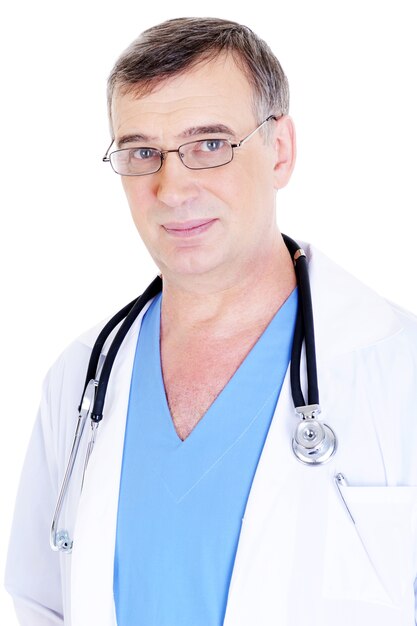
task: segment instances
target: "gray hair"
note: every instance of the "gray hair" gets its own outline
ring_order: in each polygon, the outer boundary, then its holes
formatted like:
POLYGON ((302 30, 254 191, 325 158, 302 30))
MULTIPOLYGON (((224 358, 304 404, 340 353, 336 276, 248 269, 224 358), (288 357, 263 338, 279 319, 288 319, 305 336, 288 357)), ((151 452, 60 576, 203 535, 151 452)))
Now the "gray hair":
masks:
POLYGON ((116 90, 121 94, 134 93, 139 97, 148 94, 160 83, 170 77, 184 72, 203 61, 210 61, 224 53, 231 53, 238 67, 243 71, 253 90, 253 102, 254 112, 260 123, 270 115, 278 116, 289 112, 289 91, 287 79, 278 60, 266 43, 247 27, 234 22, 215 18, 177 18, 166 21, 143 32, 122 54, 116 62, 108 79, 107 96, 109 116, 110 121, 112 99, 116 90))

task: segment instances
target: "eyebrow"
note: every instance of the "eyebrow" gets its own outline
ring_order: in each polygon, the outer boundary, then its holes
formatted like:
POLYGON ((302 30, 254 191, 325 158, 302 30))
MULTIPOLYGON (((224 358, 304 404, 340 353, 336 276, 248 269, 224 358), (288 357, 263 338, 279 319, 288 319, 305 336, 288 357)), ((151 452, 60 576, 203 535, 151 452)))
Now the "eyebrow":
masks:
MULTIPOLYGON (((208 125, 204 125, 189 127, 178 135, 178 138, 188 138, 200 135, 225 134, 233 137, 237 135, 229 126, 222 124, 210 124, 208 125)), ((120 148, 124 145, 130 143, 140 143, 156 141, 156 137, 152 137, 139 133, 122 135, 116 142, 118 147, 120 148)))
POLYGON ((226 134, 231 136, 235 136, 235 132, 229 127, 223 124, 213 124, 207 125, 194 126, 187 129, 178 136, 186 138, 202 134, 212 134, 217 133, 226 134))
POLYGON ((116 141, 117 146, 120 148, 124 145, 128 143, 141 143, 149 141, 149 137, 145 135, 139 134, 127 134, 129 135, 124 135, 118 139, 116 141))

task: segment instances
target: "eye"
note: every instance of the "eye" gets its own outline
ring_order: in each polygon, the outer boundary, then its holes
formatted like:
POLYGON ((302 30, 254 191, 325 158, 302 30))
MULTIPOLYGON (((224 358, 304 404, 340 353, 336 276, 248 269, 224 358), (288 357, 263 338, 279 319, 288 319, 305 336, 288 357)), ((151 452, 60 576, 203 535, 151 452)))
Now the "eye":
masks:
POLYGON ((139 160, 146 160, 154 158, 159 158, 159 153, 156 149, 149 148, 143 147, 145 148, 135 148, 131 150, 130 155, 131 153, 131 158, 139 160))
POLYGON ((226 141, 221 139, 210 139, 199 142, 199 148, 201 151, 210 152, 215 152, 220 150, 225 147, 226 141))

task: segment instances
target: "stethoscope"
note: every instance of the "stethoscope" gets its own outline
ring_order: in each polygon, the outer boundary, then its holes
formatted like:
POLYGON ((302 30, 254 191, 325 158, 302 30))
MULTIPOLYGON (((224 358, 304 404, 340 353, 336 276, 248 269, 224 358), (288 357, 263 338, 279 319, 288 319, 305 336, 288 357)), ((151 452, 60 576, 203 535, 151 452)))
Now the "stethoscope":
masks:
MULTIPOLYGON (((298 307, 291 355, 290 372, 291 390, 296 414, 300 419, 292 439, 292 448, 296 458, 304 464, 317 466, 327 462, 336 451, 337 443, 333 430, 326 424, 318 420, 318 416, 321 412, 319 401, 312 302, 306 255, 297 243, 284 234, 283 238, 294 263, 298 287, 298 307), (301 355, 303 341, 305 345, 305 351, 308 389, 308 404, 305 404, 300 378, 301 355)), ((50 543, 53 550, 71 552, 73 543, 68 530, 59 529, 59 521, 75 465, 86 421, 90 417, 91 428, 82 475, 81 490, 88 462, 93 449, 97 430, 102 418, 108 384, 113 365, 119 349, 129 330, 146 304, 162 290, 162 278, 158 275, 139 298, 131 302, 110 319, 99 334, 93 347, 89 362, 80 404, 78 408, 78 418, 70 455, 51 526, 50 543), (103 347, 110 335, 120 323, 103 363, 101 355, 103 347)))

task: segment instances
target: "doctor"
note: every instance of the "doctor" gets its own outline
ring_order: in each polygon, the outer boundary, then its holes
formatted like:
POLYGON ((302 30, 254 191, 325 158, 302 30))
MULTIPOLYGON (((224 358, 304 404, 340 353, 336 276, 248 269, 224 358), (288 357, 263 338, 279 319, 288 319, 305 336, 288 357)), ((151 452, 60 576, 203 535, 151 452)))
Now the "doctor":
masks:
POLYGON ((288 374, 298 295, 293 263, 275 221, 275 192, 287 184, 295 163, 295 132, 288 110, 288 86, 281 67, 267 45, 245 27, 221 20, 188 18, 168 21, 143 33, 118 60, 109 79, 109 109, 113 137, 105 158, 120 176, 137 230, 162 273, 163 291, 144 309, 123 343, 112 370, 104 413, 79 497, 80 467, 64 508, 65 523, 74 531, 73 553, 54 553, 49 546, 49 527, 68 458, 87 364, 99 327, 74 342, 50 370, 22 476, 10 546, 6 585, 14 598, 20 623, 29 626, 140 626, 352 626, 414 626, 417 567, 417 326, 415 318, 377 296, 310 246, 304 246, 308 258, 314 311, 322 415, 338 435, 338 449, 327 463, 313 468, 297 462, 290 444, 296 421, 288 374))

